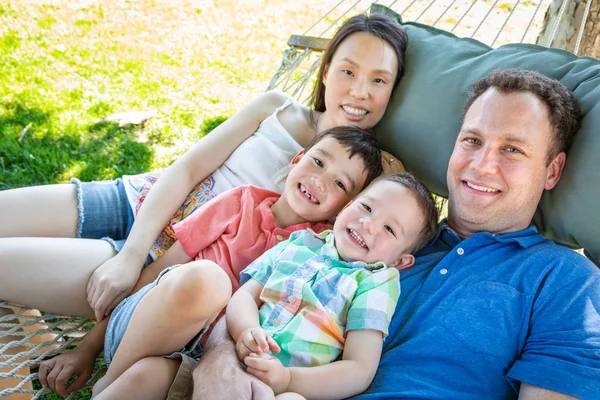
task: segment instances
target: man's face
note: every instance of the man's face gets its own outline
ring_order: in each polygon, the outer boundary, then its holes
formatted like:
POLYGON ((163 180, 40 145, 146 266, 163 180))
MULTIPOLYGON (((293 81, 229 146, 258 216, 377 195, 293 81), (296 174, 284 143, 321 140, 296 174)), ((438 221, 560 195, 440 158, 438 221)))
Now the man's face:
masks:
POLYGON ((547 158, 552 142, 552 128, 546 105, 531 93, 518 93, 502 94, 492 87, 478 98, 467 111, 450 160, 447 175, 449 191, 449 224, 462 238, 484 230, 495 234, 517 231, 526 228, 530 223, 544 189, 552 189, 559 180, 565 160, 565 153, 560 153, 547 165, 547 158))

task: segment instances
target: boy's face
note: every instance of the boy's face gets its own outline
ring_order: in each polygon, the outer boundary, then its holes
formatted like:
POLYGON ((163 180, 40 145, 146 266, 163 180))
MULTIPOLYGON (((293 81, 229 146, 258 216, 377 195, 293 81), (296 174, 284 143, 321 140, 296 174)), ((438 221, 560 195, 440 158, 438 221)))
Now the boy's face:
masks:
POLYGON ((342 208, 346 204, 359 193, 366 179, 363 159, 356 155, 350 159, 348 150, 333 138, 326 137, 305 153, 297 156, 292 162, 292 167, 286 182, 285 189, 282 197, 285 197, 293 211, 307 221, 323 221, 333 218, 342 208))
POLYGON ((415 257, 407 252, 415 241, 424 223, 424 216, 413 194, 399 183, 381 180, 369 186, 350 204, 339 214, 334 225, 334 231, 336 247, 342 258, 348 261, 360 261, 371 263, 383 261, 390 267, 401 269, 411 266, 415 257))

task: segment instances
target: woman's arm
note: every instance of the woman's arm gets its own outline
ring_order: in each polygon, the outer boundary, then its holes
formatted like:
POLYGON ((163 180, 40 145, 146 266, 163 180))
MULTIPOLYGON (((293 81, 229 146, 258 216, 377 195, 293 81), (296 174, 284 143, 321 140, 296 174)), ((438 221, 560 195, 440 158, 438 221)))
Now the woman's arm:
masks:
POLYGON ((139 276, 142 265, 155 239, 181 205, 193 187, 220 166, 240 144, 254 133, 262 121, 284 102, 288 95, 278 92, 267 92, 252 101, 201 140, 171 165, 161 176, 147 196, 140 209, 126 243, 119 254, 99 267, 90 278, 87 289, 89 303, 95 311, 97 319, 101 319, 130 292, 139 276))

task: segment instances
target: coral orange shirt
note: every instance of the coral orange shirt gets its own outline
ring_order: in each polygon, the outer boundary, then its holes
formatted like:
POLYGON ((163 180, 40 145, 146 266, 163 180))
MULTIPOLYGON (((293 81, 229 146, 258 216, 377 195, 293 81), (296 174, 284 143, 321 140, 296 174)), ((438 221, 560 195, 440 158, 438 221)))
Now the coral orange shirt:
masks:
POLYGON ((199 208, 181 222, 174 225, 174 230, 185 252, 195 260, 204 259, 214 261, 229 275, 234 291, 240 287, 239 278, 240 272, 266 251, 282 241, 287 240, 292 232, 309 228, 318 233, 332 228, 330 222, 304 223, 282 228, 277 227, 270 207, 281 197, 278 193, 254 186, 244 185, 224 192, 199 208))

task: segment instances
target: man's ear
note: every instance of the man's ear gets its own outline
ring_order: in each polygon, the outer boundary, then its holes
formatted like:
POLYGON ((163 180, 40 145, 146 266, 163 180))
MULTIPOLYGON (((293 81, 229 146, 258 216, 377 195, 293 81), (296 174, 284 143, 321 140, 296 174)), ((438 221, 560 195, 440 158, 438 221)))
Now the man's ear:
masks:
POLYGON ((562 173, 566 160, 566 155, 564 152, 560 152, 550 163, 547 168, 547 173, 546 182, 544 187, 546 190, 550 190, 556 186, 559 181, 561 177, 562 173))
POLYGON ((290 166, 294 166, 295 165, 301 160, 305 153, 305 151, 304 150, 300 150, 294 157, 291 161, 290 164, 290 166))
POLYGON ((396 262, 388 266, 394 268, 401 270, 411 267, 414 263, 415 260, 414 255, 410 254, 402 254, 396 262))

